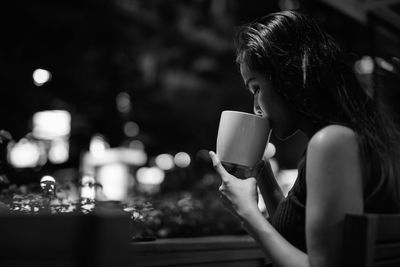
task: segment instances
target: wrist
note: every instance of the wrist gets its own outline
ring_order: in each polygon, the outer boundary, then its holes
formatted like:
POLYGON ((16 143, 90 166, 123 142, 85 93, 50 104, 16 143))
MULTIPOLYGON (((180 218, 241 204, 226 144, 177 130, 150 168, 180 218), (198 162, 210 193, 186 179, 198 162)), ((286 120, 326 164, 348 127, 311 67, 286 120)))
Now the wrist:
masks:
POLYGON ((242 227, 252 236, 257 240, 257 238, 260 234, 261 233, 270 233, 271 229, 271 226, 259 209, 255 210, 249 210, 244 217, 241 217, 240 222, 242 227))
POLYGON ((241 222, 244 223, 248 222, 251 219, 255 217, 259 214, 261 214, 261 212, 258 207, 257 205, 251 205, 239 212, 238 214, 240 217, 241 222))

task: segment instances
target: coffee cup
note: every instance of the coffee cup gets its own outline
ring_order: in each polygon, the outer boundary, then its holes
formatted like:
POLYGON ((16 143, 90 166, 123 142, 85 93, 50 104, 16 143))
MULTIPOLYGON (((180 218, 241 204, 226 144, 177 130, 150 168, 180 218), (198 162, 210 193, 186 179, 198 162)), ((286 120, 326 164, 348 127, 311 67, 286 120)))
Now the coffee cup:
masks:
POLYGON ((271 134, 271 130, 268 118, 253 114, 237 111, 227 110, 222 112, 220 119, 217 138, 216 151, 219 158, 225 167, 225 168, 236 169, 234 170, 241 169, 251 170, 262 159, 271 134))

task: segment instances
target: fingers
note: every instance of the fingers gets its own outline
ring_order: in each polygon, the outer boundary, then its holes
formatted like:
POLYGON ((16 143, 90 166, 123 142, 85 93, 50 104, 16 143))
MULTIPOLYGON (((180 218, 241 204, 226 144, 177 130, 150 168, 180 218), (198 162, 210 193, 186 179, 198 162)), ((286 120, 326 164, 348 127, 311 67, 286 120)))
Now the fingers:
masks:
POLYGON ((209 154, 213 163, 213 165, 216 170, 220 175, 222 180, 225 182, 228 180, 227 178, 229 174, 222 165, 221 162, 216 154, 212 151, 210 151, 209 154))
POLYGON ((240 219, 240 218, 233 207, 231 202, 225 195, 221 194, 220 193, 219 199, 225 209, 234 216, 240 219))
POLYGON ((262 172, 266 165, 268 161, 269 160, 263 159, 262 159, 252 168, 251 173, 251 175, 249 176, 254 177, 258 177, 262 172))
POLYGON ((256 185, 257 183, 257 181, 255 177, 250 177, 246 179, 248 181, 256 185))

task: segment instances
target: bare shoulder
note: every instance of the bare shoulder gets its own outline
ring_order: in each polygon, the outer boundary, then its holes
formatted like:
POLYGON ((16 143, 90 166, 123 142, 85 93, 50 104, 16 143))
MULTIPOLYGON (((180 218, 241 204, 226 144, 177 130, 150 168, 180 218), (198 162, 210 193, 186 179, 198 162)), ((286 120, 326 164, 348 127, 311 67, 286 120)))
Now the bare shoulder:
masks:
MULTIPOLYGON (((362 177, 361 162, 356 133, 350 128, 338 125, 331 125, 322 129, 315 134, 310 141, 307 153, 307 171, 306 173, 307 187, 311 199, 322 205, 321 203, 343 203, 339 205, 343 210, 353 202, 359 204, 362 199, 362 177), (340 195, 340 200, 336 197, 340 195)), ((358 207, 353 210, 359 210, 358 207)))
MULTIPOLYGON (((356 133, 350 128, 339 125, 330 125, 318 131, 309 141, 307 153, 307 167, 309 171, 315 173, 314 171, 321 171, 325 175, 318 174, 314 177, 328 177, 328 173, 338 176, 341 171, 356 174, 354 173, 359 173, 360 163, 359 148, 356 133), (355 170, 356 167, 359 170, 355 170)), ((344 177, 342 172, 340 176, 344 177)))
POLYGON ((357 150, 358 146, 357 141, 357 136, 355 132, 350 128, 345 126, 339 125, 330 125, 323 128, 316 133, 314 135, 310 140, 308 146, 308 152, 320 154, 335 155, 338 153, 342 154, 347 153, 351 151, 357 150))
POLYGON ((320 261, 322 265, 326 266, 331 265, 326 263, 338 263, 340 259, 340 255, 336 250, 340 248, 341 242, 340 236, 343 232, 343 223, 346 213, 363 213, 363 186, 362 173, 359 154, 357 138, 357 134, 350 128, 338 125, 330 125, 320 130, 313 136, 309 142, 307 154, 306 171, 307 200, 306 201, 306 233, 308 253, 310 258, 314 260, 317 265, 320 261))

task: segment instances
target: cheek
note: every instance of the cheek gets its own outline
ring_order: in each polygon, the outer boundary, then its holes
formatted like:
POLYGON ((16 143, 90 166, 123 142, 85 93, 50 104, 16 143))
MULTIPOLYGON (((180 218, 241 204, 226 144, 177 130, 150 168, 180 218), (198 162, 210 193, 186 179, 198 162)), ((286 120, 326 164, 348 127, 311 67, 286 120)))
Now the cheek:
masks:
POLYGON ((258 103, 260 107, 265 114, 272 119, 281 117, 281 109, 280 104, 281 106, 279 99, 273 96, 266 94, 260 93, 258 100, 258 103))
POLYGON ((266 112, 270 118, 271 121, 271 125, 274 129, 274 133, 276 137, 283 140, 291 136, 297 131, 296 122, 293 115, 285 105, 278 99, 272 100, 274 99, 270 99, 271 101, 264 102, 263 106, 260 105, 264 112, 266 112))
POLYGON ((261 109, 262 109, 263 113, 267 115, 269 117, 273 114, 270 112, 274 109, 274 105, 275 105, 273 101, 271 101, 271 99, 265 96, 266 95, 261 93, 258 97, 258 104, 261 109))

